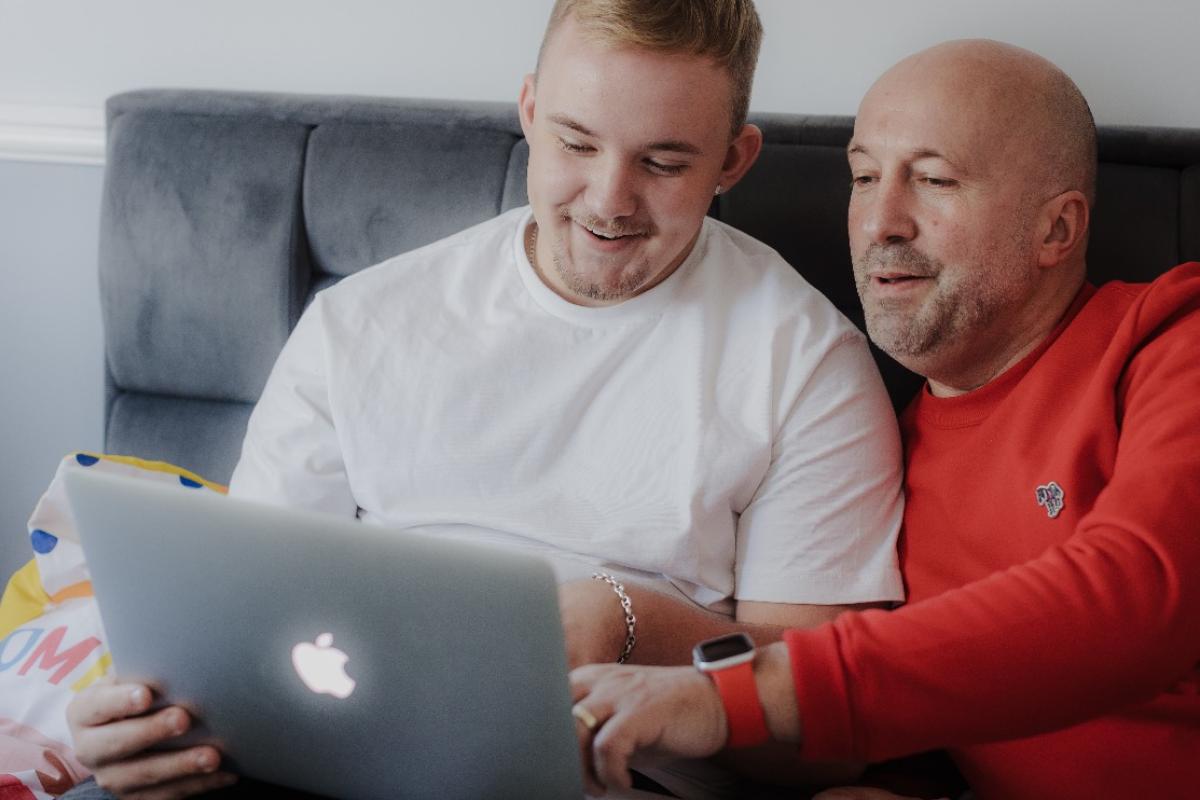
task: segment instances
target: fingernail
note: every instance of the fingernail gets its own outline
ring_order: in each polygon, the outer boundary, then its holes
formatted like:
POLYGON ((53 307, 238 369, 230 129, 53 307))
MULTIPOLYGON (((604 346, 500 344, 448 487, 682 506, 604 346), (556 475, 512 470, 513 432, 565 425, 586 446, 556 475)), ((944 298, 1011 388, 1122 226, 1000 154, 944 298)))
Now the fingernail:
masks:
POLYGON ((204 772, 213 772, 217 767, 219 762, 210 751, 200 751, 194 758, 194 762, 199 769, 204 772))
POLYGON ((184 733, 188 727, 188 719, 186 714, 182 711, 178 711, 173 714, 171 721, 171 728, 173 733, 177 735, 184 733))
POLYGON ((137 687, 130 692, 130 698, 135 707, 140 708, 148 701, 147 690, 143 687, 137 687))

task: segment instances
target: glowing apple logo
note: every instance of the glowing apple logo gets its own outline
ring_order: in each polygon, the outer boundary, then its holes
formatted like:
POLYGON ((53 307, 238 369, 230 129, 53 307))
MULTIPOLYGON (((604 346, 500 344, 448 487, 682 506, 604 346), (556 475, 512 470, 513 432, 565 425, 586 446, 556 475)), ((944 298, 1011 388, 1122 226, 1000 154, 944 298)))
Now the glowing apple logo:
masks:
POLYGON ((332 633, 319 634, 314 643, 300 642, 292 649, 292 662, 297 673, 306 686, 313 692, 321 694, 329 694, 339 699, 346 699, 353 691, 357 683, 346 674, 344 667, 348 660, 347 653, 332 646, 332 633))

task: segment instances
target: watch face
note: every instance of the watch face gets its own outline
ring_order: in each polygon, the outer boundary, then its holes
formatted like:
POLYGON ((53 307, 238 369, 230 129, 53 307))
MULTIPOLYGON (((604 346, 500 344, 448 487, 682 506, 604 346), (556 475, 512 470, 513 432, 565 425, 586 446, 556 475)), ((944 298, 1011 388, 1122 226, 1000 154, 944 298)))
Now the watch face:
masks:
POLYGON ((752 651, 754 647, 752 640, 745 633, 736 633, 705 641, 696 646, 696 655, 699 661, 705 663, 711 663, 752 651))

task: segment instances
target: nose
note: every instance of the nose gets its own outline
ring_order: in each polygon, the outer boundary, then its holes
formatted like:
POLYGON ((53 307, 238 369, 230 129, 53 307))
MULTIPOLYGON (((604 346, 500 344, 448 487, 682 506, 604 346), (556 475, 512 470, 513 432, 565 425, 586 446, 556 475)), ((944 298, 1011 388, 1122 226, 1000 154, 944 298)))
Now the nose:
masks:
POLYGON ((851 195, 851 218, 873 244, 892 244, 910 241, 916 236, 917 228, 911 206, 913 200, 907 181, 882 177, 870 191, 851 195))
POLYGON ((612 220, 633 216, 637 209, 638 203, 637 178, 632 168, 618 158, 605 158, 596 160, 589 182, 586 198, 590 211, 601 219, 612 220))

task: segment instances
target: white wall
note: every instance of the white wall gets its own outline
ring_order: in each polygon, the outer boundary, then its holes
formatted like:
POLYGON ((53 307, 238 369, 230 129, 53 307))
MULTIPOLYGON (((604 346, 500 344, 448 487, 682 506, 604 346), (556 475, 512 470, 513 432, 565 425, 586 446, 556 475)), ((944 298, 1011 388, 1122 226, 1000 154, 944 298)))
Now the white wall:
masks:
MULTIPOLYGON (((0 565, 24 545, 23 521, 60 455, 73 448, 98 448, 101 440, 101 331, 94 273, 100 169, 69 164, 99 163, 102 155, 102 103, 109 94, 137 87, 170 86, 502 100, 514 100, 521 76, 532 68, 550 0, 104 0, 0 0, 0 447, 0 565)), ((988 3, 965 0, 859 0, 855 3, 757 0, 767 32, 753 105, 756 110, 852 114, 859 98, 879 72, 904 55, 946 38, 985 35, 1029 47, 1060 63, 1080 84, 1101 122, 1200 127, 1200 2, 1196 0, 1094 0, 1016 0, 988 3)))
POLYGON ((99 450, 102 445, 103 407, 103 350, 95 260, 102 171, 96 167, 0 162, 0 585, 14 568, 29 557, 24 524, 62 456, 76 449, 99 450))
MULTIPOLYGON (((106 95, 129 88, 163 85, 505 100, 514 98, 520 76, 531 68, 550 0, 323 0, 209 0, 200 3, 177 0, 0 0, 0 104, 99 107, 106 95)), ((852 3, 799 0, 757 0, 767 33, 754 103, 755 109, 815 113, 853 113, 860 95, 880 71, 904 55, 945 38, 987 36, 1030 47, 1057 62, 1080 83, 1101 122, 1200 126, 1200 46, 1200 3, 1195 0, 1012 0, 986 3, 967 0, 862 0, 852 3)))

